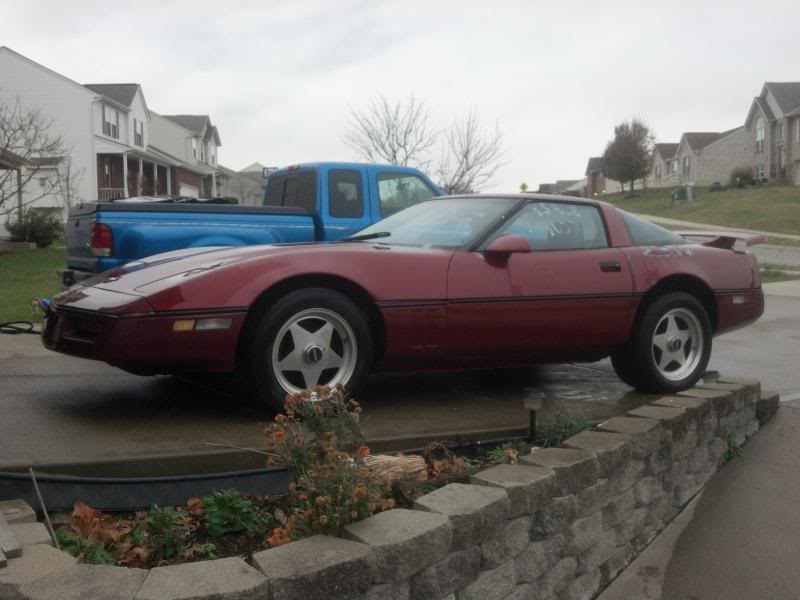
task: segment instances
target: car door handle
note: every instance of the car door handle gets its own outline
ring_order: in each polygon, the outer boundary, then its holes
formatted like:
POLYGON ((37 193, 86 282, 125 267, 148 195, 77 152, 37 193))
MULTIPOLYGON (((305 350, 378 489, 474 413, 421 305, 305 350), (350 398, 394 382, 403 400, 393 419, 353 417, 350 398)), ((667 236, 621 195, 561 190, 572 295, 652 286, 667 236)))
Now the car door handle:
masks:
POLYGON ((599 263, 601 271, 606 272, 621 272, 621 264, 616 261, 601 261, 599 263))

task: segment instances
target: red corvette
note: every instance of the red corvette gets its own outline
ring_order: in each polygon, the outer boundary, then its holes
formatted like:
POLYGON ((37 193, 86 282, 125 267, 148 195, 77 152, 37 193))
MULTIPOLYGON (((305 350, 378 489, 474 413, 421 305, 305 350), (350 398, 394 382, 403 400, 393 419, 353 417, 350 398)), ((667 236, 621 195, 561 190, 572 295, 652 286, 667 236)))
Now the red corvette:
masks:
POLYGON ((763 312, 763 297, 756 258, 736 245, 737 240, 750 244, 763 241, 756 236, 704 233, 701 244, 646 222, 603 202, 551 196, 450 197, 423 202, 375 224, 356 236, 335 243, 265 246, 196 248, 154 256, 93 277, 56 296, 43 329, 44 344, 55 351, 100 360, 138 374, 236 372, 261 401, 275 406, 285 393, 339 382, 356 389, 370 372, 478 369, 520 366, 546 362, 593 361, 610 356, 621 379, 637 388, 666 393, 690 387, 702 376, 710 357, 712 337, 755 321, 763 312))

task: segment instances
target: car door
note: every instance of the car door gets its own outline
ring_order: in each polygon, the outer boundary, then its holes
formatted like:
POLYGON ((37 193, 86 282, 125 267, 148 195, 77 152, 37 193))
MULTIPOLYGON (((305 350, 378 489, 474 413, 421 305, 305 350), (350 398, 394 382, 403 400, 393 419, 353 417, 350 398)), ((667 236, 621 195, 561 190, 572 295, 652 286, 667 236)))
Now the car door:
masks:
POLYGON ((448 274, 448 335, 451 351, 464 365, 529 363, 596 359, 625 341, 635 304, 631 271, 620 249, 609 247, 607 231, 599 208, 592 203, 530 201, 474 251, 456 253, 448 274), (528 240, 532 251, 525 253, 514 253, 501 260, 487 256, 483 251, 495 238, 512 233, 528 240))
POLYGON ((335 240, 354 233, 372 223, 366 202, 366 187, 365 175, 361 169, 342 168, 328 168, 322 176, 327 184, 322 186, 324 233, 324 240, 335 240))

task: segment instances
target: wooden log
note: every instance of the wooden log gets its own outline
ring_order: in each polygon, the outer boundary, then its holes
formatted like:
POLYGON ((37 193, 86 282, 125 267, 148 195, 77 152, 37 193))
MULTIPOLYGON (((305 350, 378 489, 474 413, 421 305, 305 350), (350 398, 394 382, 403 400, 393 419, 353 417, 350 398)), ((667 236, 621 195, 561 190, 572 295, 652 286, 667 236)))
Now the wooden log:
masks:
POLYGON ((384 455, 370 455, 363 459, 364 465, 369 469, 371 473, 379 477, 382 481, 387 482, 397 480, 425 481, 428 477, 428 471, 426 462, 421 456, 411 455, 398 455, 394 456, 384 455))

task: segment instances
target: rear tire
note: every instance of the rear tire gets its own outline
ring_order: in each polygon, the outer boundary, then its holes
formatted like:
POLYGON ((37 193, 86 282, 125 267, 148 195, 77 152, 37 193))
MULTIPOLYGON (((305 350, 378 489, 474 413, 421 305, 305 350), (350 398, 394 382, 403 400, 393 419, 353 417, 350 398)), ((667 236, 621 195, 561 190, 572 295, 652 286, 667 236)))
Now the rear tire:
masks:
POLYGON ((263 311, 245 345, 245 355, 242 361, 242 371, 246 392, 259 404, 277 411, 281 409, 287 395, 322 385, 344 384, 350 392, 357 391, 364 383, 372 364, 373 352, 372 338, 365 315, 350 298, 338 292, 323 288, 308 288, 291 292, 263 311))
POLYGON ((685 293, 669 293, 653 300, 643 309, 626 346, 612 356, 612 364, 620 379, 629 385, 643 391, 658 393, 672 393, 690 388, 701 378, 707 367, 712 347, 712 331, 708 314, 700 302, 692 295, 685 293))

